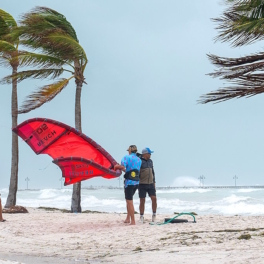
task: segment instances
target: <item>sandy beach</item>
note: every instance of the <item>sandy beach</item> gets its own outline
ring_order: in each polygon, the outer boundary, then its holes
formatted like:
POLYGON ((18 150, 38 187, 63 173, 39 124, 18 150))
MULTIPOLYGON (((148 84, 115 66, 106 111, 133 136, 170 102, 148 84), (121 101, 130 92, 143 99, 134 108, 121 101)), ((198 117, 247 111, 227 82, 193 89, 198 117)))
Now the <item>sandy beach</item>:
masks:
MULTIPOLYGON (((222 216, 218 215, 204 216, 197 216, 197 223, 192 223, 191 217, 182 216, 181 218, 187 218, 190 222, 179 224, 170 224, 159 226, 149 226, 150 215, 145 215, 146 223, 130 226, 123 223, 125 215, 112 213, 91 213, 75 214, 29 208, 29 214, 3 214, 7 221, 0 224, 0 263, 112 263, 244 263, 263 263, 264 221, 264 216, 222 216), (250 239, 239 239, 242 235, 251 235, 250 239)), ((161 221, 165 218, 172 215, 158 215, 156 220, 161 221)), ((138 222, 139 215, 135 215, 138 222)))

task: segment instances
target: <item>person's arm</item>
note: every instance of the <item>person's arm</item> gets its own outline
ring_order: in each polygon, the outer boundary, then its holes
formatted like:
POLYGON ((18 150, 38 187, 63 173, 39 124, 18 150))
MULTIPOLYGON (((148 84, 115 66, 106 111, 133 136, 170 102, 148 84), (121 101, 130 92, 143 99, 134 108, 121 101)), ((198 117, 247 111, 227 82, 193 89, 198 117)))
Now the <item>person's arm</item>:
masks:
POLYGON ((156 188, 155 184, 156 184, 155 176, 154 167, 152 167, 153 177, 154 187, 156 188))
POLYGON ((123 165, 117 164, 114 166, 114 170, 118 170, 118 169, 123 171, 126 172, 126 169, 123 165))

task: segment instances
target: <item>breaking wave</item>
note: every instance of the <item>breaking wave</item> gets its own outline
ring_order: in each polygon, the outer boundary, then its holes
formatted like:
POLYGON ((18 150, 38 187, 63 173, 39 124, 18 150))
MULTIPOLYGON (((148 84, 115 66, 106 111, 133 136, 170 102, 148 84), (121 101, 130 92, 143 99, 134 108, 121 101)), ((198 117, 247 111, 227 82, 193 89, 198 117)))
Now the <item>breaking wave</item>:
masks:
MULTIPOLYGON (((157 190, 158 213, 171 214, 175 212, 195 212, 199 214, 248 215, 264 215, 264 192, 260 189, 244 192, 238 189, 217 189, 181 188, 183 189, 157 190)), ((82 189, 82 206, 83 210, 92 210, 104 212, 114 212, 121 213, 126 212, 126 203, 124 197, 124 193, 123 189, 93 189, 95 190, 82 189)), ((71 203, 72 189, 60 189, 22 190, 17 193, 17 204, 27 207, 38 207, 42 206, 49 207, 54 207, 64 209, 70 209, 71 203)), ((151 213, 151 201, 147 196, 145 208, 146 213, 151 213)), ((138 211, 139 203, 138 192, 134 197, 134 202, 135 210, 138 211)), ((2 199, 4 204, 8 193, 8 189, 1 189, 2 199)))

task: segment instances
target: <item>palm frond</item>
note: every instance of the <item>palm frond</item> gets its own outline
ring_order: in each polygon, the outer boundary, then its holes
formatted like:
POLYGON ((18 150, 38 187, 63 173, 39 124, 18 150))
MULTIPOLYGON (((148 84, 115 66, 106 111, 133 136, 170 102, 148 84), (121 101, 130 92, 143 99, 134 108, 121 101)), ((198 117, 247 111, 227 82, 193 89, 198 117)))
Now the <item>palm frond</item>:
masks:
POLYGON ((85 52, 81 45, 75 40, 69 36, 68 36, 64 34, 50 34, 50 35, 44 38, 43 39, 43 43, 47 43, 45 42, 51 43, 52 46, 53 44, 53 49, 59 51, 61 55, 66 58, 73 57, 81 59, 81 58, 86 61, 87 61, 86 53, 85 52))
POLYGON ((201 96, 198 102, 203 104, 211 102, 222 102, 233 98, 250 97, 260 93, 264 92, 264 53, 260 53, 251 55, 237 58, 229 58, 221 57, 214 55, 208 55, 209 60, 215 65, 221 67, 214 72, 207 75, 214 77, 220 77, 220 79, 225 79, 229 81, 232 85, 232 86, 221 88, 217 90, 201 96))
POLYGON ((235 82, 238 84, 245 87, 250 86, 250 87, 255 86, 259 86, 264 84, 264 75, 260 73, 261 74, 248 74, 244 76, 239 77, 239 79, 235 82))
POLYGON ((221 77, 221 79, 234 79, 242 76, 248 73, 253 73, 251 72, 259 71, 264 69, 264 60, 261 62, 253 63, 251 64, 241 65, 237 67, 224 67, 212 73, 207 74, 213 78, 217 77, 221 77))
POLYGON ((237 58, 234 58, 222 57, 212 54, 207 54, 207 56, 211 63, 217 66, 218 67, 231 67, 236 66, 243 65, 255 62, 262 60, 264 60, 264 52, 260 52, 260 53, 237 58))
POLYGON ((217 90, 204 95, 202 95, 198 101, 198 103, 205 104, 210 102, 214 102, 217 103, 225 101, 236 98, 249 97, 257 95, 264 92, 264 84, 262 81, 262 85, 258 85, 248 86, 246 82, 243 86, 234 86, 223 88, 221 88, 217 90))
POLYGON ((0 40, 4 40, 9 42, 12 43, 17 44, 19 39, 17 35, 16 38, 11 38, 9 34, 13 31, 14 28, 17 28, 17 24, 14 18, 8 13, 1 9, 0 10, 0 40))
POLYGON ((48 85, 46 85, 40 88, 35 92, 28 96, 24 102, 23 103, 18 112, 18 114, 27 113, 34 109, 38 108, 51 100, 57 95, 67 86, 69 82, 74 76, 73 76, 68 79, 62 79, 52 84, 48 85))
POLYGON ((38 6, 29 12, 23 15, 21 20, 20 21, 23 26, 36 26, 34 25, 40 26, 45 24, 45 29, 60 29, 78 42, 78 39, 75 31, 71 24, 67 20, 65 16, 54 10, 46 7, 42 7, 38 6))
POLYGON ((4 52, 11 52, 16 51, 16 49, 13 44, 10 43, 6 41, 2 40, 0 40, 0 54, 4 52))
POLYGON ((42 51, 40 52, 49 56, 57 57, 68 62, 68 63, 73 62, 77 59, 82 60, 83 64, 81 65, 87 64, 88 60, 84 51, 81 45, 72 38, 61 32, 56 34, 51 34, 45 37, 37 36, 31 36, 31 35, 21 38, 20 43, 24 46, 33 49, 36 51, 42 51))
POLYGON ((25 52, 20 52, 18 56, 11 59, 14 60, 18 60, 19 62, 20 67, 26 66, 30 66, 35 67, 42 68, 42 67, 46 69, 48 68, 61 67, 65 64, 67 64, 67 61, 62 60, 57 57, 55 57, 43 54, 34 53, 30 52, 27 52, 23 51, 25 52))
POLYGON ((207 55, 212 64, 213 64, 220 68, 214 72, 212 73, 207 74, 213 78, 217 77, 221 77, 221 79, 234 79, 245 75, 248 73, 252 73, 256 71, 264 70, 264 53, 257 53, 259 54, 255 54, 243 57, 235 58, 230 58, 220 57, 216 55, 211 54, 207 55))
POLYGON ((8 13, 1 9, 0 10, 0 16, 5 22, 8 26, 9 27, 17 27, 17 24, 14 18, 8 13))
POLYGON ((0 56, 0 66, 7 68, 11 68, 11 59, 9 57, 5 56, 0 56))
MULTIPOLYGON (((219 77, 222 79, 227 79, 231 84, 231 86, 221 88, 201 96, 198 102, 204 104, 211 102, 217 103, 235 98, 250 97, 264 92, 264 77, 263 73, 264 69, 264 52, 238 58, 226 58, 213 55, 207 55, 212 64, 216 65, 219 69, 209 75, 213 77, 219 77)), ((224 42, 229 41, 235 47, 249 44, 257 40, 264 39, 264 0, 225 0, 231 6, 222 14, 224 15, 219 18, 213 20, 219 24, 217 28, 220 32, 216 39, 224 42)))
POLYGON ((15 74, 11 75, 9 75, 0 80, 0 83, 3 84, 11 84, 13 79, 18 81, 16 82, 20 82, 26 79, 31 78, 39 79, 43 79, 47 78, 54 79, 60 76, 65 70, 66 69, 60 68, 51 68, 47 69, 31 70, 19 72, 15 74))
POLYGON ((219 34, 215 40, 226 42, 231 42, 231 45, 235 47, 250 44, 256 41, 264 38, 264 5, 263 1, 259 0, 248 0, 246 1, 232 0, 226 2, 230 3, 230 7, 226 10, 220 18, 212 19, 219 25, 215 28, 219 31, 219 34))
POLYGON ((44 54, 55 57, 59 57, 64 60, 74 62, 76 59, 80 61, 82 66, 86 65, 88 61, 85 53, 78 41, 75 30, 72 26, 63 15, 59 13, 54 10, 44 7, 37 7, 29 12, 23 15, 20 21, 21 25, 13 34, 20 37, 21 42, 23 45, 36 51, 40 50, 44 54))
POLYGON ((2 39, 3 41, 4 38, 10 31, 7 24, 6 23, 2 17, 0 15, 0 39, 2 39))
POLYGON ((1 40, 0 41, 0 65, 5 67, 8 68, 13 65, 17 65, 17 61, 15 60, 11 61, 13 56, 17 55, 18 53, 15 47, 11 43, 1 40))

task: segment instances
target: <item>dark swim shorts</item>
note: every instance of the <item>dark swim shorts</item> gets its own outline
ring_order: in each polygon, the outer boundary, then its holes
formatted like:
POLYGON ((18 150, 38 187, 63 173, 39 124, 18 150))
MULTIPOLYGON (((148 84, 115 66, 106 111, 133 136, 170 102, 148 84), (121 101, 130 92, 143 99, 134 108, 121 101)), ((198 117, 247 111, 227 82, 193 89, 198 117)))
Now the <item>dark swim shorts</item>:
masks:
POLYGON ((128 200, 133 200, 133 197, 135 193, 138 188, 138 185, 128 185, 125 189, 125 199, 128 200))
POLYGON ((154 184, 139 184, 138 190, 139 194, 139 198, 146 198, 146 193, 148 193, 149 197, 154 196, 156 196, 156 190, 154 184))

